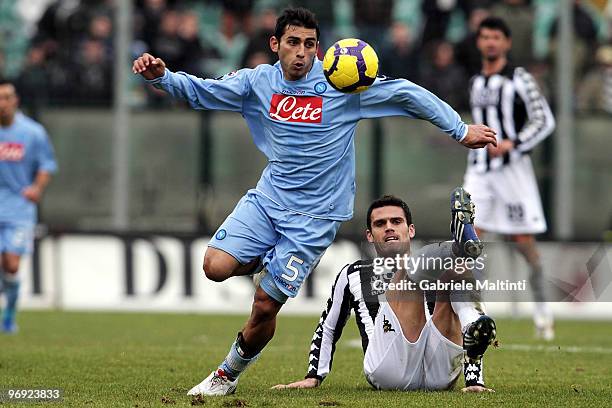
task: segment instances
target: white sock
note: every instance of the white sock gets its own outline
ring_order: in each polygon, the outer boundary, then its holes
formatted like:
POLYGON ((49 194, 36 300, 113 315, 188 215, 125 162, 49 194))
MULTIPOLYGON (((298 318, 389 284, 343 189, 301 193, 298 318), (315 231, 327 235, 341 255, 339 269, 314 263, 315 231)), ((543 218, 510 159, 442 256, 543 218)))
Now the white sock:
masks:
POLYGON ((534 302, 534 322, 536 326, 541 327, 552 325, 553 319, 552 313, 547 302, 534 302))
POLYGON ((458 317, 460 321, 462 332, 472 323, 478 319, 484 312, 484 308, 481 302, 452 301, 451 304, 454 311, 458 317))

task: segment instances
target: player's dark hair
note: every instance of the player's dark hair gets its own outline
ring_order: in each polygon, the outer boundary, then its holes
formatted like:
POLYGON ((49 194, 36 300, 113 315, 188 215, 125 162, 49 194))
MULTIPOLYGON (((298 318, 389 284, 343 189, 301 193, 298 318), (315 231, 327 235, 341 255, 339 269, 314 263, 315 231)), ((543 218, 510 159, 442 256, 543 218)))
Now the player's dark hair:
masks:
POLYGON ((288 26, 297 26, 316 30, 317 41, 320 36, 320 32, 318 22, 314 13, 309 10, 302 7, 297 7, 295 8, 287 8, 283 10, 278 18, 277 17, 274 36, 280 41, 288 26))
POLYGON ((492 30, 501 31, 507 38, 511 38, 511 31, 509 27, 506 22, 502 19, 498 17, 493 16, 489 16, 482 21, 479 26, 477 32, 477 37, 480 36, 481 30, 484 28, 492 30))
POLYGON ((412 224, 412 217, 411 212, 407 204, 401 199, 395 196, 391 195, 385 195, 372 202, 367 212, 367 218, 366 223, 367 229, 371 231, 371 215, 374 209, 383 207, 388 206, 394 206, 402 208, 404 212, 408 226, 412 224))
POLYGON ((6 78, 4 78, 0 77, 0 86, 5 85, 13 85, 15 88, 15 86, 14 82, 6 78))

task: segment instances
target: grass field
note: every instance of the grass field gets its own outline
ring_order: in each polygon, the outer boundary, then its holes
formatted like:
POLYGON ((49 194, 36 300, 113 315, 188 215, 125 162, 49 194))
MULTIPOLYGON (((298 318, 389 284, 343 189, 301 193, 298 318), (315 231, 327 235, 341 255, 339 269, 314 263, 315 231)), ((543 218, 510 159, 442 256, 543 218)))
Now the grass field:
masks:
MULTIPOLYGON (((354 346, 359 335, 351 319, 338 346, 332 372, 321 388, 313 390, 268 390, 275 384, 303 378, 306 369, 308 348, 317 317, 280 316, 275 337, 256 364, 242 377, 235 396, 208 398, 197 402, 186 395, 186 391, 204 378, 226 353, 230 343, 246 318, 239 316, 224 316, 161 314, 129 314, 42 312, 22 312, 19 316, 20 332, 13 336, 0 336, 0 388, 61 388, 65 391, 61 406, 90 407, 115 407, 185 406, 226 407, 240 406, 295 407, 342 406, 349 407, 430 406, 609 406, 612 396, 612 331, 610 322, 580 321, 560 321, 557 325, 557 341, 544 345, 533 340, 531 322, 520 320, 498 320, 500 348, 488 351, 485 369, 487 384, 497 391, 493 394, 465 395, 456 390, 451 392, 379 392, 371 389, 362 376, 362 351, 354 346)), ((37 405, 56 406, 60 404, 38 403, 37 405)), ((31 404, 18 403, 13 405, 22 407, 31 404)))

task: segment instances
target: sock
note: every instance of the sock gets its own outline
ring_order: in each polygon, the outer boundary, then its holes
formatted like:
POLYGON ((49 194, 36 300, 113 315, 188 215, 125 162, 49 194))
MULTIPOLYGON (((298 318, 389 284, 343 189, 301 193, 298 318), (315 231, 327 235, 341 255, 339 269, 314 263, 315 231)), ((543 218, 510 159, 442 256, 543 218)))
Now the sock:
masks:
POLYGON ((14 321, 15 319, 17 301, 18 299, 20 282, 16 276, 10 275, 5 273, 3 277, 3 285, 7 300, 7 305, 4 311, 3 316, 3 322, 8 321, 14 321))
POLYGON ((469 358, 466 354, 464 361, 464 373, 465 385, 466 387, 479 385, 484 387, 483 363, 483 359, 481 358, 477 360, 469 358))
POLYGON ((450 295, 451 301, 451 305, 455 313, 458 317, 460 321, 461 327, 463 333, 469 325, 477 320, 481 315, 485 314, 484 309, 482 302, 476 301, 453 301, 453 291, 450 295))
POLYGON ((529 281, 533 294, 535 302, 545 302, 545 297, 543 281, 543 275, 542 268, 541 264, 537 264, 533 265, 530 265, 530 274, 529 281))
POLYGON ((259 352, 255 353, 249 352, 247 347, 245 347, 244 339, 241 332, 239 332, 236 340, 232 345, 228 354, 218 368, 222 369, 231 380, 237 379, 242 372, 259 357, 260 353, 259 352))

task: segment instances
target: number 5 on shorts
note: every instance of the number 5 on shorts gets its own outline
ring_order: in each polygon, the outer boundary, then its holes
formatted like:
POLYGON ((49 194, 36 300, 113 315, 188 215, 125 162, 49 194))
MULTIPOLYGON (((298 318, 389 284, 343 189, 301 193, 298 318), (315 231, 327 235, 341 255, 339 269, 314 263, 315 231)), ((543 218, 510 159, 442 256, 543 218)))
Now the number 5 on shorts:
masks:
POLYGON ((293 281, 298 277, 299 273, 297 267, 293 265, 293 261, 301 265, 305 262, 304 261, 292 255, 289 260, 286 266, 286 268, 293 272, 293 274, 292 275, 282 274, 281 277, 288 281, 293 281))

